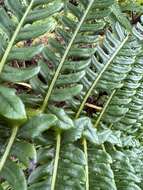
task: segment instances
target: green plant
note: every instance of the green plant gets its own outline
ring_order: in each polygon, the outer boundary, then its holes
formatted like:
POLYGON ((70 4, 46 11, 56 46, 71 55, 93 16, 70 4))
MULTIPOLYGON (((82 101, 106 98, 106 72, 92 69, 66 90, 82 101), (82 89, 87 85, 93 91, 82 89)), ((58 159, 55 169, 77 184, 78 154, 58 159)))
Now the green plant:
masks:
POLYGON ((62 190, 66 189, 81 190, 98 189, 107 190, 141 190, 143 187, 142 161, 143 157, 142 148, 142 123, 143 97, 142 93, 143 85, 143 69, 142 65, 143 61, 142 37, 143 27, 139 22, 134 25, 129 24, 131 19, 128 7, 122 14, 119 2, 112 0, 85 0, 73 2, 65 1, 45 1, 47 0, 19 1, 7 0, 5 3, 7 9, 1 8, 0 14, 1 42, 0 50, 1 60, 0 66, 1 70, 0 76, 1 80, 0 93, 1 106, 0 111, 1 118, 0 133, 1 138, 0 142, 1 152, 0 168, 1 184, 0 189, 31 190, 62 190), (34 45, 33 39, 54 30, 54 37, 48 37, 48 45, 34 45), (5 138, 8 138, 10 132, 8 126, 12 126, 12 133, 6 149, 5 146, 5 138), (28 63, 33 65, 33 59, 38 65, 27 68, 28 63), (26 68, 16 68, 15 64, 21 64, 26 68), (21 84, 28 88, 16 88, 21 84), (19 90, 16 96, 16 91, 10 88, 15 88, 19 90), (11 12, 9 17, 8 10, 11 12))

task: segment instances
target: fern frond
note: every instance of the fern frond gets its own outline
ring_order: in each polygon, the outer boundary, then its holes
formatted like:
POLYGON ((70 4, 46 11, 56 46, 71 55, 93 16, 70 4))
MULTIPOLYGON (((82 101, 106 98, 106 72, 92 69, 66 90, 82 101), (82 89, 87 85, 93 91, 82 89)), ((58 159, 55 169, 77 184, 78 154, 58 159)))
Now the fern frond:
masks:
POLYGON ((82 101, 79 106, 78 111, 76 116, 78 117, 81 112, 82 111, 87 100, 96 86, 97 92, 97 93, 101 91, 108 91, 106 92, 116 89, 114 88, 119 88, 122 86, 122 82, 131 68, 131 64, 132 64, 134 59, 134 54, 138 53, 138 44, 135 51, 130 48, 131 52, 129 53, 128 49, 129 49, 128 44, 133 44, 132 39, 130 42, 129 33, 128 35, 121 26, 117 23, 116 22, 115 29, 115 34, 110 33, 112 32, 107 31, 107 35, 103 41, 102 47, 98 46, 97 50, 93 59, 92 67, 91 68, 87 74, 87 76, 84 80, 85 86, 88 90, 86 91, 82 101), (122 64, 122 66, 126 68, 122 70, 121 66, 121 62, 125 61, 124 59, 128 59, 128 61, 124 64, 122 64), (129 55, 130 56, 124 56, 126 51, 128 51, 129 55), (132 58, 130 59, 127 58, 130 57, 132 58), (93 72, 93 68, 94 70, 96 72, 93 72), (130 60, 130 64, 128 63, 129 61, 130 60))
MULTIPOLYGON (((20 70, 19 74, 19 69, 15 69, 11 66, 13 61, 25 61, 30 60, 37 55, 43 50, 44 45, 39 45, 23 47, 24 40, 33 39, 51 30, 55 26, 55 22, 53 19, 46 21, 45 30, 39 29, 40 25, 39 25, 38 21, 49 17, 62 9, 63 3, 59 1, 53 2, 52 3, 44 1, 36 1, 32 0, 23 2, 18 0, 15 1, 11 0, 5 0, 5 7, 0 6, 0 60, 1 58, 0 65, 1 82, 0 89, 0 99, 1 103, 0 116, 4 123, 6 123, 6 127, 10 125, 13 129, 11 136, 5 151, 0 161, 0 171, 5 172, 2 170, 4 166, 6 168, 5 163, 15 139, 17 134, 18 129, 23 122, 27 119, 25 107, 23 103, 20 98, 16 94, 16 90, 11 89, 5 86, 5 81, 12 82, 23 82, 24 80, 28 80, 39 73, 39 67, 33 67, 29 69, 20 70), (37 30, 37 33, 36 30, 33 34, 33 29, 37 30), (14 78, 12 77, 14 73, 14 78), (16 73, 13 72, 16 71, 16 73)), ((19 190, 20 186, 20 181, 16 187, 15 178, 13 181, 11 177, 10 178, 13 187, 19 190)), ((21 189, 27 189, 23 181, 23 186, 21 183, 21 189)), ((13 168, 14 166, 19 173, 19 167, 13 163, 13 168)))
POLYGON ((100 116, 101 121, 108 123, 108 124, 112 123, 114 127, 119 129, 125 131, 129 133, 135 132, 141 124, 137 123, 140 121, 141 123, 142 119, 142 91, 142 49, 136 46, 139 51, 135 59, 131 69, 124 80, 122 88, 118 89, 117 89, 108 106, 107 110, 103 110, 105 111, 104 118, 103 116, 102 120, 100 116), (133 130, 132 132, 132 128, 133 126, 133 130))

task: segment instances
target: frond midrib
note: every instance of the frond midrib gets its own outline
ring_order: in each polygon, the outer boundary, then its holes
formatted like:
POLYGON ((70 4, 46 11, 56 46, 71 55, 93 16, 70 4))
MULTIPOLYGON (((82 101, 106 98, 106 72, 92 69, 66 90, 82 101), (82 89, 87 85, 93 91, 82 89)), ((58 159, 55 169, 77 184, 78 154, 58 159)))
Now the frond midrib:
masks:
POLYGON ((91 8, 94 2, 94 0, 91 0, 82 18, 81 19, 81 20, 77 26, 77 27, 68 45, 62 58, 60 62, 53 78, 46 94, 43 104, 41 108, 41 111, 44 111, 47 106, 49 99, 52 93, 54 87, 59 75, 64 63, 65 63, 65 61, 71 48, 74 41, 77 35, 80 30, 81 27, 85 20, 87 15, 91 8))

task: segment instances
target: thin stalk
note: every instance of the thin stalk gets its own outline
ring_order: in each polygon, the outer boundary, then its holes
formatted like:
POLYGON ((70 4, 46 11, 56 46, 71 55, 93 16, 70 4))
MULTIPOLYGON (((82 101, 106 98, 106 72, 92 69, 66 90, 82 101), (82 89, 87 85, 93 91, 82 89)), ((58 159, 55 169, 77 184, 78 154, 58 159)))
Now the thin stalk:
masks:
POLYGON ((44 111, 47 105, 51 94, 53 90, 53 88, 56 82, 61 70, 66 59, 70 50, 75 39, 85 19, 91 7, 94 2, 94 0, 91 0, 83 16, 76 29, 69 43, 63 56, 57 69, 50 85, 47 93, 42 106, 41 109, 43 111, 44 111))
POLYGON ((16 38, 21 28, 24 23, 25 19, 27 16, 32 7, 34 0, 31 0, 31 2, 28 7, 23 16, 16 29, 12 37, 10 42, 9 43, 3 56, 0 63, 0 73, 1 73, 5 63, 7 60, 9 54, 14 44, 16 38))
POLYGON ((127 34, 127 36, 120 45, 117 49, 113 54, 106 64, 105 66, 98 75, 96 79, 93 83, 88 91, 85 96, 82 102, 76 115, 76 118, 78 118, 78 117, 82 111, 85 105, 88 98, 89 97, 93 90, 94 89, 101 78, 103 74, 112 62, 115 57, 126 42, 127 41, 129 36, 127 34))
POLYGON ((56 151, 55 159, 53 172, 51 186, 51 190, 54 190, 55 188, 56 180, 57 176, 58 164, 60 152, 61 139, 61 135, 59 132, 57 135, 56 151))
POLYGON ((0 161, 0 172, 1 172, 6 161, 10 152, 12 146, 16 137, 18 130, 18 128, 20 127, 16 126, 14 127, 13 127, 11 135, 9 140, 5 151, 0 161))
POLYGON ((112 98, 114 95, 116 91, 117 90, 113 90, 113 91, 107 101, 105 105, 102 110, 102 111, 99 116, 94 126, 96 129, 98 125, 106 110, 108 106, 112 99, 112 98))
POLYGON ((89 174, 88 161, 88 153, 87 146, 87 142, 85 138, 83 138, 83 142, 84 150, 86 161, 85 171, 86 179, 86 190, 89 190, 89 174))

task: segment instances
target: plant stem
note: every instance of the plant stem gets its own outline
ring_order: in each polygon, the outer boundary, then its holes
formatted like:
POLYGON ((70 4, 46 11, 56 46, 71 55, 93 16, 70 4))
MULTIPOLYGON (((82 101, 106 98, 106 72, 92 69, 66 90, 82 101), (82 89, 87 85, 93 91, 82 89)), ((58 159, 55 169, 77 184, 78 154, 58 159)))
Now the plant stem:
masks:
POLYGON ((61 140, 61 136, 60 132, 58 132, 57 137, 56 152, 54 165, 52 179, 51 186, 51 190, 54 190, 55 188, 57 174, 58 166, 59 157, 60 151, 61 140))
POLYGON ((50 85, 47 93, 42 106, 41 109, 43 111, 44 111, 46 107, 48 102, 54 86, 56 82, 61 70, 66 59, 70 50, 75 39, 85 19, 91 7, 94 2, 94 0, 91 0, 83 16, 76 29, 69 43, 63 56, 57 69, 50 85))
POLYGON ((0 73, 1 73, 5 63, 11 50, 17 36, 25 20, 25 19, 27 16, 29 12, 32 7, 34 0, 31 0, 31 2, 28 7, 22 18, 17 27, 9 43, 3 56, 0 63, 0 73))
POLYGON ((10 152, 11 148, 13 144, 18 131, 18 128, 20 127, 16 126, 14 127, 13 127, 11 135, 8 143, 5 151, 0 161, 0 172, 1 172, 6 161, 10 152))
POLYGON ((86 179, 86 190, 89 190, 89 174, 88 161, 88 157, 87 146, 87 142, 85 138, 83 138, 83 142, 84 150, 86 161, 85 171, 86 179))

